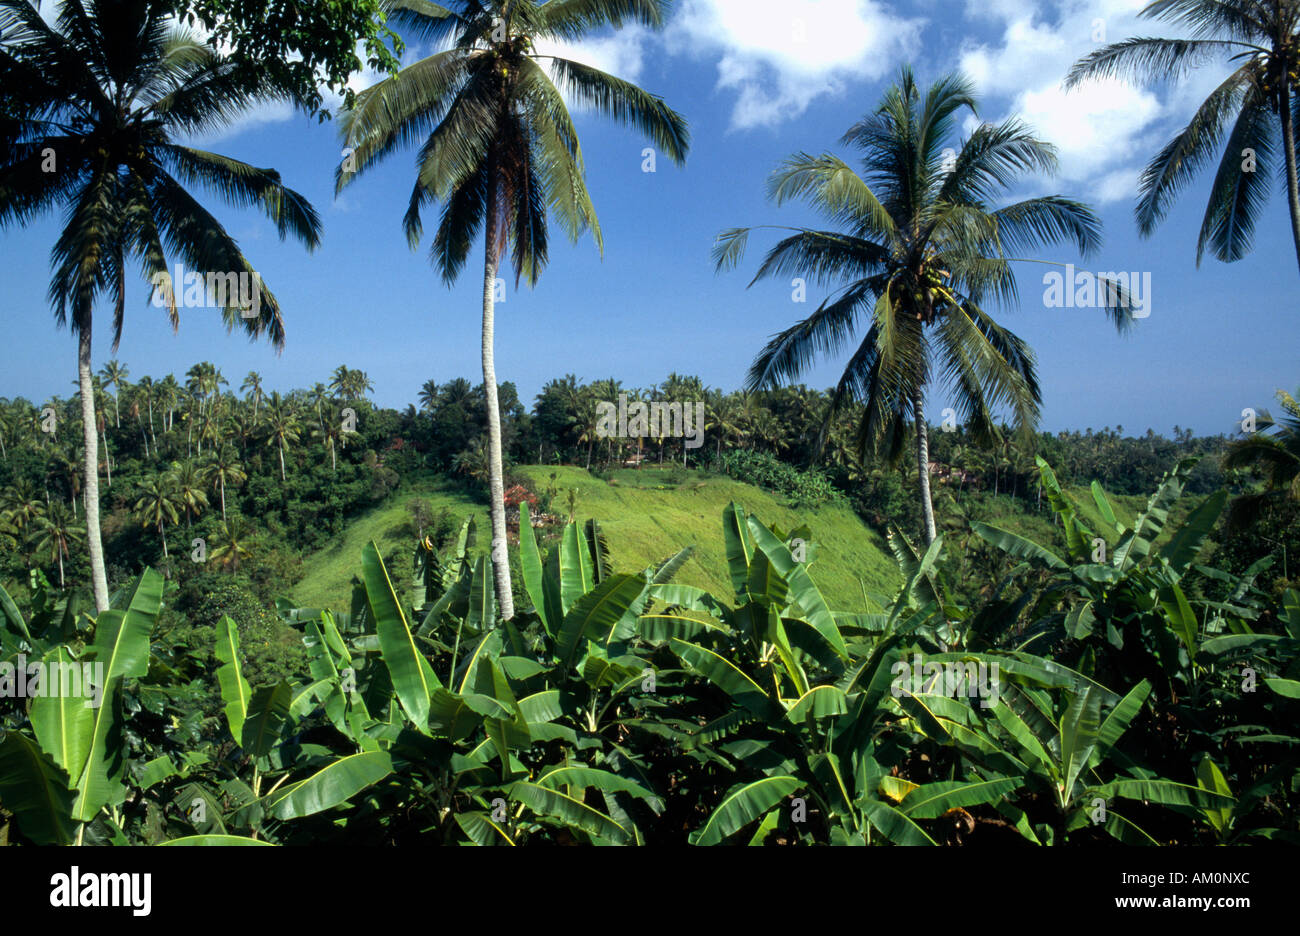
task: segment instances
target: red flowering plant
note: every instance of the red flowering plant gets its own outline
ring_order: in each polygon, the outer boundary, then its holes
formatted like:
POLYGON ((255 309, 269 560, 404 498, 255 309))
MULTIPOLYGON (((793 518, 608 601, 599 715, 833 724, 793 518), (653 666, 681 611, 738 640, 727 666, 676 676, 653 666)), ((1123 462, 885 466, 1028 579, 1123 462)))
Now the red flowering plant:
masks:
POLYGON ((526 501, 530 506, 530 513, 532 508, 537 506, 539 502, 538 497, 522 485, 515 485, 504 492, 504 502, 507 507, 517 507, 526 501))

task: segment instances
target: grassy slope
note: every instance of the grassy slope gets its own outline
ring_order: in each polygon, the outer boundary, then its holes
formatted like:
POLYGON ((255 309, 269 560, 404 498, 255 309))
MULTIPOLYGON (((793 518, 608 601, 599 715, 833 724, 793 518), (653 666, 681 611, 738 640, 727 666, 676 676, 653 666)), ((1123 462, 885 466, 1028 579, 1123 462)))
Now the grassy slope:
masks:
MULTIPOLYGON (((616 568, 626 571, 640 569, 692 544, 696 551, 676 577, 679 583, 701 586, 726 599, 731 597, 721 525, 722 508, 733 499, 765 523, 787 530, 806 523, 821 549, 810 571, 835 610, 863 610, 862 589, 873 595, 889 595, 902 581, 881 537, 845 507, 793 510, 771 493, 716 475, 691 471, 683 484, 672 485, 667 471, 652 469, 616 471, 613 484, 595 478, 582 468, 530 466, 517 469, 539 492, 546 488, 554 471, 559 492, 551 509, 558 514, 566 512, 568 491, 576 491, 576 517, 581 521, 594 516, 607 534, 616 568)), ((396 582, 405 585, 411 536, 407 506, 416 496, 428 500, 435 512, 445 507, 459 521, 472 512, 479 522, 481 545, 486 524, 486 505, 432 477, 411 483, 388 503, 355 519, 334 545, 305 558, 306 575, 293 590, 293 599, 303 606, 346 608, 350 602, 350 579, 359 571, 361 547, 374 538, 384 556, 396 551, 401 558, 391 571, 396 582)), ((1041 514, 1024 510, 1020 501, 984 494, 970 505, 974 518, 1063 550, 1060 532, 1045 504, 1041 514)), ((1113 545, 1118 538, 1102 521, 1087 487, 1068 489, 1083 522, 1113 545)), ((1146 506, 1146 496, 1110 496, 1117 518, 1129 525, 1146 506)), ((1177 502, 1171 516, 1171 527, 1197 505, 1201 498, 1188 496, 1177 502)), ((936 511, 942 516, 948 512, 941 490, 936 491, 936 511)))
MULTIPOLYGON (((721 517, 727 503, 734 500, 769 526, 774 524, 787 531, 802 524, 809 526, 821 550, 810 571, 835 610, 863 611, 862 587, 872 594, 890 594, 902 581, 882 539, 846 507, 825 507, 803 511, 785 507, 774 494, 716 475, 688 471, 685 484, 670 487, 667 472, 651 469, 617 472, 613 486, 580 468, 535 466, 516 469, 539 491, 546 489, 553 471, 561 493, 553 500, 552 513, 566 512, 568 490, 576 490, 576 512, 579 522, 594 516, 608 537, 615 569, 635 571, 693 544, 696 550, 674 581, 703 587, 728 600, 732 594, 726 568, 721 517)), ((383 554, 409 546, 407 503, 417 495, 428 499, 436 510, 445 506, 459 518, 474 512, 480 528, 480 546, 485 542, 486 506, 434 482, 421 482, 404 489, 387 504, 354 520, 338 543, 305 559, 306 577, 294 588, 293 599, 304 606, 347 607, 352 576, 358 571, 361 548, 373 537, 383 554)), ((408 566, 392 569, 395 580, 404 579, 408 566)))
POLYGON ((785 531, 807 524, 821 551, 809 570, 834 609, 864 610, 862 592, 890 594, 902 580, 883 540, 847 507, 825 506, 805 511, 786 507, 776 495, 719 475, 688 471, 685 483, 671 488, 666 470, 646 469, 614 472, 615 485, 592 477, 584 469, 533 467, 522 469, 538 490, 545 489, 554 470, 561 494, 555 498, 552 512, 566 511, 568 490, 577 489, 577 519, 595 517, 607 534, 616 567, 626 570, 644 567, 692 544, 696 550, 674 581, 700 586, 720 596, 731 597, 721 520, 723 507, 734 500, 768 526, 777 525, 785 531))
POLYGON ((293 600, 303 607, 325 607, 347 610, 351 599, 351 578, 360 574, 361 550, 371 539, 376 542, 382 555, 386 556, 396 549, 400 551, 403 560, 389 571, 397 585, 404 586, 410 577, 410 565, 414 534, 410 529, 409 503, 418 497, 429 502, 435 513, 444 508, 461 520, 470 513, 478 513, 481 521, 487 509, 459 489, 440 481, 422 479, 410 483, 381 506, 367 512, 349 523, 343 536, 331 545, 304 558, 305 577, 292 589, 293 600))

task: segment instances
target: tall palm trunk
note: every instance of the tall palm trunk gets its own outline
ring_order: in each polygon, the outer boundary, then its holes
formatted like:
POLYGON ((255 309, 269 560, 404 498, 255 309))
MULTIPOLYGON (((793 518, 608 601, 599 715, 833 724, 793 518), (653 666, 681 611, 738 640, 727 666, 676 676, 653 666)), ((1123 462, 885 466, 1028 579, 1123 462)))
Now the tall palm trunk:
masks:
POLYGON ((224 523, 227 519, 226 514, 226 505, 225 494, 224 475, 219 479, 222 519, 224 523))
POLYGON ((1298 182, 1297 159, 1293 123, 1290 85, 1284 80, 1280 105, 1280 115, 1285 158, 1287 191, 1294 245, 1296 252, 1298 265, 1300 265, 1300 180, 1298 182))
POLYGON ((286 479, 284 457, 283 438, 281 438, 279 442, 279 461, 282 478, 283 483, 286 479))
POLYGON ((159 520, 158 527, 162 541, 164 552, 164 558, 169 558, 168 553, 167 540, 166 542, 165 530, 163 522, 159 520))
POLYGON ((91 364, 91 323, 87 320, 78 331, 78 371, 83 430, 84 454, 83 463, 87 544, 90 557, 92 588, 97 613, 109 608, 109 598, 100 528, 98 472, 98 436, 93 391, 91 364))
POLYGON ((499 249, 497 216, 498 208, 495 159, 488 170, 489 186, 485 218, 485 257, 482 318, 482 365, 488 425, 490 518, 492 529, 491 551, 499 612, 503 620, 513 619, 514 611, 509 565, 506 559, 506 534, 500 417, 494 359, 494 291, 499 259, 499 249))
POLYGON ((917 456, 919 487, 921 499, 923 530, 927 547, 936 539, 936 529, 931 494, 928 464, 928 431, 924 411, 924 387, 918 383, 913 395, 913 408, 917 438, 917 456))

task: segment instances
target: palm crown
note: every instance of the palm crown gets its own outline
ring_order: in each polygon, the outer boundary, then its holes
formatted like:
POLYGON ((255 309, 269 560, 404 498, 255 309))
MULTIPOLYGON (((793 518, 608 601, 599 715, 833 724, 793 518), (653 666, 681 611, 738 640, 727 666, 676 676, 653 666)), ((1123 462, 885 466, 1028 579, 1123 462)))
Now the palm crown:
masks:
POLYGON ((1142 17, 1162 20, 1190 32, 1186 38, 1132 38, 1100 48, 1076 63, 1065 80, 1067 89, 1096 78, 1117 78, 1151 82, 1177 79, 1210 60, 1226 56, 1236 67, 1202 103, 1187 125, 1148 163, 1141 177, 1136 216, 1140 232, 1148 237, 1167 213, 1176 195, 1222 150, 1197 242, 1198 264, 1207 249, 1224 262, 1238 261, 1251 250, 1255 227, 1280 169, 1287 190, 1297 257, 1300 263, 1300 195, 1297 185, 1294 127, 1300 100, 1295 97, 1300 68, 1300 3, 1295 0, 1158 0, 1141 10, 1142 17), (1279 144, 1283 152, 1283 165, 1276 165, 1279 144))
POLYGON ((556 216, 572 240, 588 229, 601 244, 599 224, 587 189, 581 147, 561 89, 577 102, 638 128, 676 163, 684 161, 689 139, 685 121, 659 98, 633 84, 571 59, 539 53, 538 44, 576 42, 595 29, 635 22, 654 27, 662 25, 666 4, 659 0, 465 0, 452 9, 422 0, 391 1, 389 23, 420 39, 451 45, 360 94, 356 108, 343 116, 341 126, 352 152, 336 174, 340 189, 365 168, 403 146, 424 138, 417 159, 418 174, 403 225, 413 248, 422 236, 421 209, 435 200, 444 206, 432 248, 432 261, 448 283, 461 272, 476 234, 487 225, 495 256, 510 245, 515 276, 534 284, 547 260, 547 214, 556 216))
MULTIPOLYGON (((225 229, 185 188, 197 183, 235 206, 259 205, 277 224, 281 238, 293 233, 313 249, 319 242, 320 220, 304 198, 281 184, 278 173, 176 142, 180 138, 219 129, 256 102, 286 95, 233 66, 170 19, 170 3, 144 0, 104 7, 66 0, 52 26, 25 0, 0 0, 0 82, 15 94, 0 127, 0 224, 21 223, 56 206, 67 207, 67 223, 53 250, 54 273, 50 293, 60 325, 71 315, 74 330, 88 326, 95 297, 102 292, 115 300, 114 348, 123 330, 127 259, 138 259, 148 279, 167 273, 169 249, 193 271, 252 272, 252 267, 225 229)), ((253 335, 268 333, 278 346, 285 334, 275 297, 263 286, 259 316, 243 318, 236 297, 230 297, 224 313, 228 327, 238 323, 253 335)), ((166 296, 171 321, 179 321, 174 296, 166 296)))
MULTIPOLYGON (((949 148, 956 113, 977 108, 969 83, 958 75, 942 78, 923 95, 906 69, 878 110, 851 128, 841 141, 861 151, 864 176, 833 154, 791 156, 771 177, 768 191, 778 204, 802 197, 840 230, 797 229, 768 252, 754 279, 802 273, 836 290, 812 315, 773 337, 751 365, 749 389, 767 388, 800 376, 818 353, 834 353, 867 328, 835 389, 828 421, 853 401, 867 404, 859 446, 896 456, 911 402, 937 371, 951 384, 953 404, 972 432, 988 437, 994 432, 993 407, 1006 403, 1022 425, 1034 422, 1041 399, 1031 351, 1022 340, 993 320, 984 308, 989 299, 1015 301, 1017 286, 1007 253, 1069 240, 1085 255, 1100 245, 1099 221, 1087 206, 1059 196, 1036 197, 994 210, 987 201, 1023 173, 1055 170, 1055 152, 1015 119, 980 126, 958 149, 949 148)), ((720 269, 736 264, 744 252, 751 228, 724 231, 714 252, 720 269)), ((1126 308, 1109 308, 1118 324, 1130 320, 1126 308)))
MULTIPOLYGON (((1016 302, 1017 288, 1009 254, 1062 242, 1072 242, 1085 256, 1100 244, 1100 221, 1084 204, 1059 196, 1034 197, 994 210, 988 202, 1024 174, 1055 170, 1055 151, 1015 119, 979 126, 959 147, 952 147, 955 119, 961 111, 977 112, 970 82, 958 75, 944 76, 923 93, 907 68, 876 110, 851 128, 841 140, 861 153, 862 176, 834 153, 792 155, 771 175, 768 193, 777 204, 804 199, 838 229, 796 228, 767 253, 754 279, 788 275, 805 276, 834 291, 811 315, 772 337, 750 367, 748 389, 768 388, 798 378, 819 354, 833 354, 857 342, 833 394, 825 425, 852 404, 866 405, 858 436, 858 451, 899 458, 909 422, 918 430, 919 462, 926 463, 923 400, 926 387, 936 375, 946 382, 951 406, 975 437, 989 442, 996 433, 994 410, 1009 406, 1019 427, 1029 427, 1037 420, 1041 396, 1030 347, 991 317, 984 307, 991 301, 1016 302)), ((737 228, 721 234, 713 254, 720 270, 734 266, 744 254, 752 228, 737 228)), ((1123 302, 1106 309, 1118 326, 1131 322, 1132 310, 1123 302)), ((923 498, 928 505, 928 486, 923 478, 923 498)))

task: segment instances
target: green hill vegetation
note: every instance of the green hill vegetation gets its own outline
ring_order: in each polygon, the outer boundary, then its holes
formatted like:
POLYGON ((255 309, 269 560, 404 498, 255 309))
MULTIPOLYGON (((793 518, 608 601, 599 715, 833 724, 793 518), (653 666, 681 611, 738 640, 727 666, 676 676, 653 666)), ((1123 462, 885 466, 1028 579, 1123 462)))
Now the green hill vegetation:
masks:
MULTIPOLYGON (((769 524, 787 531, 807 524, 821 550, 811 570, 833 608, 851 611, 866 610, 864 595, 889 595, 902 581, 883 538, 844 504, 826 504, 813 508, 790 507, 770 492, 710 472, 660 469, 618 470, 601 479, 580 467, 527 466, 515 470, 540 495, 551 485, 558 490, 549 513, 568 519, 568 493, 573 492, 577 520, 596 519, 607 536, 616 569, 634 572, 689 545, 696 549, 675 579, 722 596, 729 593, 726 560, 716 529, 724 507, 733 500, 769 524)), ((397 574, 407 567, 414 533, 410 512, 411 502, 424 499, 436 514, 442 510, 458 526, 465 516, 474 515, 481 531, 486 529, 486 506, 446 481, 422 479, 347 524, 345 532, 304 560, 305 575, 292 591, 292 600, 304 607, 348 608, 357 554, 367 542, 374 540, 397 574)))

